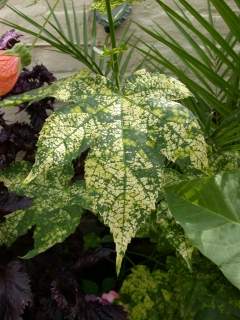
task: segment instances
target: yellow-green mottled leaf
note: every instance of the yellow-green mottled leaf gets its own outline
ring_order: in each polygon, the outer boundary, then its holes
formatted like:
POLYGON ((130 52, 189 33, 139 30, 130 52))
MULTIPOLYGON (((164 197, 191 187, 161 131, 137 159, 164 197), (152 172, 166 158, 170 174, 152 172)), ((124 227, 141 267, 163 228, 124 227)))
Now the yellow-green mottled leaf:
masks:
MULTIPOLYGON (((92 4, 92 9, 95 9, 102 13, 106 13, 106 5, 105 0, 94 0, 92 4)), ((127 0, 129 1, 123 0, 111 0, 111 8, 112 10, 127 2, 128 3, 132 3, 138 1, 136 0, 127 0)))
MULTIPOLYGON (((117 258, 117 268, 119 272, 123 256, 129 243, 151 212, 156 209, 155 205, 162 186, 162 173, 167 159, 174 162, 182 159, 187 166, 191 166, 199 170, 205 170, 207 166, 207 150, 205 141, 198 124, 192 113, 175 100, 187 98, 190 94, 186 87, 177 80, 158 74, 152 75, 144 70, 140 70, 125 83, 120 92, 116 92, 104 77, 81 73, 34 92, 34 99, 46 96, 52 96, 68 104, 66 108, 60 110, 49 117, 42 130, 38 143, 38 150, 35 163, 31 172, 25 181, 26 186, 33 183, 52 172, 61 172, 64 167, 72 168, 72 161, 87 148, 91 149, 85 163, 85 197, 92 211, 100 215, 105 223, 109 226, 116 244, 117 258)), ((22 96, 3 101, 3 105, 14 105, 14 99, 20 100, 22 96)), ((33 93, 24 94, 24 101, 31 101, 33 93)))
POLYGON ((31 170, 32 166, 30 162, 24 161, 18 161, 6 169, 4 170, 0 170, 0 181, 4 182, 4 183, 7 187, 13 191, 17 192, 19 191, 18 189, 21 184, 24 180, 31 170))
POLYGON ((19 210, 7 216, 5 222, 0 224, 0 245, 5 244, 9 245, 20 236, 25 234, 29 230, 34 228, 34 248, 24 257, 30 258, 46 250, 55 244, 61 242, 75 230, 79 223, 82 214, 81 193, 81 188, 75 184, 71 186, 67 183, 71 176, 62 171, 61 177, 55 172, 47 177, 41 176, 41 178, 29 184, 25 187, 21 186, 23 181, 29 171, 29 165, 25 162, 21 162, 13 165, 9 168, 1 172, 0 179, 11 189, 22 193, 34 199, 31 207, 25 210, 19 210))
POLYGON ((135 100, 138 105, 142 99, 144 103, 146 100, 153 100, 157 102, 159 99, 174 100, 180 100, 191 96, 190 92, 185 85, 176 79, 159 73, 153 74, 147 72, 143 69, 136 71, 130 79, 126 81, 125 90, 125 96, 130 96, 132 101, 135 100))

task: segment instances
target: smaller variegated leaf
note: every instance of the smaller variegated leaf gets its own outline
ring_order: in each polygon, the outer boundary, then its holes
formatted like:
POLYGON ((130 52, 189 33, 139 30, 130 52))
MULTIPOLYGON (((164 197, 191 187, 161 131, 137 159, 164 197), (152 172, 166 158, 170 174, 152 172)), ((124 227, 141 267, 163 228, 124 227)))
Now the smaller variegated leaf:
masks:
POLYGON ((82 214, 81 203, 81 187, 76 185, 69 185, 68 183, 71 176, 67 172, 59 177, 56 172, 49 174, 47 178, 43 176, 39 179, 29 184, 25 187, 22 186, 22 182, 29 172, 29 165, 25 162, 21 162, 13 165, 0 173, 0 178, 11 190, 22 193, 32 198, 33 202, 30 208, 23 210, 19 210, 7 216, 5 222, 0 224, 0 245, 5 244, 9 245, 19 237, 34 227, 34 248, 24 258, 30 258, 46 250, 55 244, 61 242, 75 230, 79 223, 82 214))
POLYGON ((86 148, 90 149, 85 165, 86 197, 93 211, 101 216, 103 220, 110 228, 116 244, 117 258, 117 268, 119 272, 123 256, 129 243, 151 212, 156 209, 156 202, 162 186, 162 173, 167 159, 174 162, 180 160, 198 170, 205 170, 207 166, 207 147, 199 126, 192 113, 179 103, 174 101, 188 97, 190 94, 186 87, 177 80, 160 74, 151 74, 142 69, 125 83, 120 92, 114 90, 104 77, 92 75, 85 72, 57 82, 52 85, 18 97, 3 101, 1 105, 10 106, 22 100, 26 102, 46 96, 51 96, 69 105, 65 108, 61 109, 48 118, 42 130, 38 143, 38 150, 35 163, 31 172, 25 181, 26 185, 32 183, 53 172, 61 173, 64 167, 72 168, 72 161, 80 155, 86 148))
POLYGON ((186 238, 183 230, 179 224, 177 224, 174 218, 171 214, 168 208, 166 201, 162 201, 158 208, 157 215, 157 219, 156 223, 159 224, 160 231, 168 241, 171 246, 175 249, 177 254, 184 260, 190 271, 192 268, 191 264, 192 260, 192 256, 194 249, 189 240, 186 238))

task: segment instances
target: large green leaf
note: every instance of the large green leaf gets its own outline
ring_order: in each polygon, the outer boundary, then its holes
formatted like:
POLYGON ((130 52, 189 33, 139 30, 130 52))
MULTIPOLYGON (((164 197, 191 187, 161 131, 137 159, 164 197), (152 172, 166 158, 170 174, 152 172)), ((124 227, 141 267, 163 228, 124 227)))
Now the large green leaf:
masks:
POLYGON ((199 179, 171 187, 167 189, 167 194, 168 204, 172 213, 184 229, 187 235, 198 249, 207 257, 217 264, 223 273, 234 285, 240 289, 240 170, 231 171, 219 174, 213 177, 199 179))
POLYGON ((81 187, 74 185, 67 185, 72 174, 65 172, 61 176, 54 172, 47 179, 41 175, 41 180, 35 181, 31 183, 25 189, 22 185, 22 182, 29 172, 31 167, 25 162, 21 162, 13 165, 0 173, 0 180, 4 182, 6 186, 15 191, 27 195, 33 199, 33 203, 31 207, 25 210, 19 210, 7 216, 5 222, 1 224, 0 231, 0 244, 10 244, 20 236, 25 234, 26 232, 34 227, 34 248, 26 254, 25 258, 30 258, 46 250, 55 244, 61 242, 75 230, 79 223, 82 214, 81 191, 81 187))
POLYGON ((207 148, 199 126, 192 113, 180 104, 174 101, 184 98, 190 95, 189 91, 179 81, 160 74, 151 75, 144 70, 140 70, 129 80, 128 80, 120 92, 115 92, 105 78, 84 72, 58 82, 51 86, 2 101, 0 106, 10 106, 25 101, 42 98, 44 96, 51 96, 70 105, 49 116, 40 135, 35 165, 25 181, 26 186, 52 172, 58 172, 59 176, 66 166, 72 169, 72 162, 83 150, 90 149, 85 165, 86 200, 90 202, 90 209, 97 213, 110 228, 116 244, 117 258, 117 269, 119 270, 123 256, 129 242, 155 207, 164 173, 165 163, 179 161, 180 166, 187 166, 200 170, 205 170, 207 166, 207 148))

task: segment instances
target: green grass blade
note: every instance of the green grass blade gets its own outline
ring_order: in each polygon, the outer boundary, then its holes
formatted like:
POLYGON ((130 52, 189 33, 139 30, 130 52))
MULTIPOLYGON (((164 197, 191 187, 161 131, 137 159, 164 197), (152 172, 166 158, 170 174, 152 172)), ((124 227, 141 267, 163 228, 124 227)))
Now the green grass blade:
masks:
POLYGON ((225 1, 226 0, 210 0, 213 5, 221 16, 231 31, 235 36, 239 41, 240 39, 240 18, 230 7, 225 1))
POLYGON ((71 23, 70 21, 71 19, 69 13, 69 11, 65 0, 62 0, 64 11, 66 25, 69 39, 72 43, 73 41, 74 43, 73 34, 71 23))
POLYGON ((135 47, 131 48, 127 54, 122 60, 120 66, 120 79, 123 79, 125 74, 126 74, 129 64, 132 58, 134 51, 135 53, 135 48, 133 48, 135 47))
POLYGON ((50 5, 48 0, 45 0, 45 2, 46 2, 52 17, 53 17, 56 24, 59 30, 63 33, 64 33, 63 28, 62 30, 61 24, 55 13, 55 12, 51 6, 50 5))
MULTIPOLYGON (((30 30, 30 29, 25 28, 13 23, 11 23, 7 20, 3 19, 0 19, 0 22, 9 27, 23 32, 35 36, 33 37, 37 37, 38 35, 38 33, 30 30)), ((60 51, 62 51, 65 53, 71 52, 70 51, 70 50, 65 51, 64 48, 64 44, 56 38, 56 41, 51 40, 51 39, 46 37, 42 35, 40 35, 39 38, 48 43, 52 46, 56 48, 60 51)))
MULTIPOLYGON (((156 0, 157 2, 163 10, 175 18, 180 23, 190 30, 188 31, 193 33, 207 46, 214 52, 216 56, 220 57, 222 61, 228 65, 234 70, 234 65, 231 60, 230 57, 235 60, 239 60, 240 58, 236 53, 229 45, 221 35, 213 28, 209 22, 196 12, 198 17, 200 21, 197 21, 206 29, 208 25, 210 29, 208 31, 209 35, 213 37, 222 48, 218 48, 212 41, 212 39, 207 36, 197 28, 191 23, 175 11, 160 0, 156 0), (227 52, 228 55, 224 54, 222 49, 224 49, 224 52, 227 52)), ((181 1, 183 0, 178 0, 181 1)))
POLYGON ((83 14, 83 41, 84 51, 87 56, 88 53, 88 32, 87 15, 86 8, 84 5, 83 14))
POLYGON ((96 60, 96 55, 94 49, 95 45, 96 47, 97 39, 97 27, 96 14, 96 10, 94 10, 93 13, 92 29, 91 32, 91 55, 93 60, 96 60))
POLYGON ((65 35, 60 32, 61 31, 57 29, 56 26, 49 22, 49 23, 54 30, 59 34, 65 43, 65 46, 69 48, 70 48, 73 53, 74 57, 84 64, 91 70, 95 73, 97 69, 98 71, 98 66, 96 65, 94 61, 91 60, 90 56, 84 54, 84 52, 81 52, 81 49, 67 38, 66 37, 65 35))
MULTIPOLYGON (((184 7, 200 24, 209 34, 223 50, 235 60, 239 60, 239 58, 235 51, 229 46, 228 42, 226 42, 223 36, 200 14, 199 14, 197 10, 192 7, 188 1, 184 0, 179 0, 180 2, 184 7)), ((218 13, 221 15, 221 12, 218 13)), ((222 18, 224 18, 223 15, 222 18)), ((156 0, 159 1, 161 0, 156 0)))
POLYGON ((240 0, 234 0, 235 2, 235 3, 240 10, 240 0))
POLYGON ((80 28, 79 19, 78 19, 76 10, 75 5, 73 0, 72 1, 71 3, 72 7, 73 17, 74 33, 74 37, 77 45, 80 47, 81 43, 80 31, 79 28, 80 28))
MULTIPOLYGON (((38 23, 33 19, 32 19, 16 8, 8 5, 8 8, 15 13, 24 20, 31 24, 33 26, 38 29, 38 32, 40 32, 40 30, 48 36, 56 40, 56 37, 52 34, 45 28, 42 31, 42 25, 38 23)), ((0 22, 4 23, 2 24, 10 23, 12 23, 5 19, 0 19, 0 22)), ((47 19, 46 17, 45 19, 47 19)), ((26 30, 28 30, 27 28, 26 30)), ((31 31, 30 29, 29 31, 31 31)))
MULTIPOLYGON (((202 49, 200 44, 190 35, 190 33, 185 30, 177 20, 173 17, 169 16, 169 17, 173 22, 176 26, 178 30, 179 30, 186 40, 192 47, 197 55, 198 55, 202 62, 206 64, 209 68, 212 68, 212 62, 208 55, 206 54, 205 50, 202 49)), ((160 25, 159 28, 161 28, 162 32, 166 32, 165 31, 160 25)))

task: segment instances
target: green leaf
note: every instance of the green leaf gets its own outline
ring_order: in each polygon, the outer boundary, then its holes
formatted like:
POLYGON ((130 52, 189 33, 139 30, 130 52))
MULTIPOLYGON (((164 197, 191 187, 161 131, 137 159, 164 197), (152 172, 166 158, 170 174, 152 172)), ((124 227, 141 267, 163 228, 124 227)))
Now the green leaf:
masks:
MULTIPOLYGON (((206 145, 198 123, 191 112, 174 100, 179 100, 190 95, 189 91, 179 81, 160 74, 149 74, 144 70, 140 70, 130 79, 126 82, 120 93, 115 91, 104 77, 94 75, 84 72, 58 82, 53 85, 22 95, 24 101, 40 98, 45 95, 53 97, 69 105, 51 115, 47 120, 40 134, 35 164, 25 181, 26 187, 52 172, 61 176, 62 170, 67 167, 70 171, 72 167, 72 160, 76 159, 83 150, 90 149, 85 165, 85 178, 86 190, 85 199, 89 204, 89 209, 100 215, 105 224, 109 226, 116 244, 117 258, 117 268, 119 272, 123 256, 129 243, 149 215, 154 210, 161 186, 164 168, 169 161, 180 161, 180 165, 194 168, 204 171, 208 165, 206 145)), ((19 104, 21 96, 16 96, 1 102, 0 106, 19 104)), ((52 188, 56 188, 52 183, 52 188)))
POLYGON ((236 170, 215 175, 217 176, 194 180, 190 182, 174 186, 167 189, 167 197, 169 208, 176 219, 184 229, 187 235, 193 243, 201 252, 218 266, 229 281, 233 283, 236 287, 240 289, 240 217, 240 201, 240 171, 236 170))
POLYGON ((34 248, 26 254, 24 258, 30 258, 48 249, 57 243, 61 242, 75 230, 79 223, 82 214, 81 191, 81 187, 76 185, 68 186, 68 182, 71 177, 71 173, 63 172, 60 177, 57 172, 53 172, 48 178, 41 176, 41 181, 36 181, 29 184, 26 189, 22 186, 22 182, 29 171, 29 165, 25 162, 21 162, 13 165, 1 173, 0 178, 10 189, 24 194, 34 199, 31 207, 25 210, 19 210, 7 216, 6 221, 0 224, 0 245, 5 244, 9 245, 15 241, 19 236, 23 235, 29 230, 34 228, 34 248))

